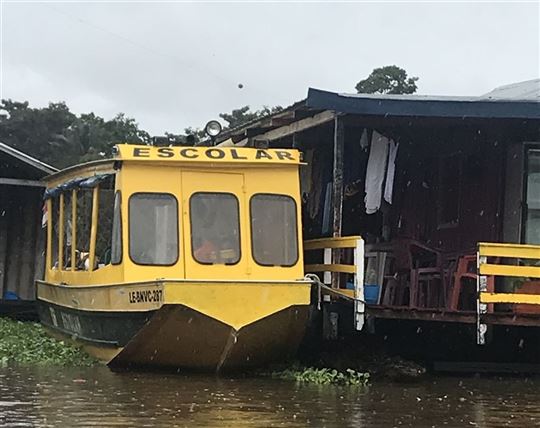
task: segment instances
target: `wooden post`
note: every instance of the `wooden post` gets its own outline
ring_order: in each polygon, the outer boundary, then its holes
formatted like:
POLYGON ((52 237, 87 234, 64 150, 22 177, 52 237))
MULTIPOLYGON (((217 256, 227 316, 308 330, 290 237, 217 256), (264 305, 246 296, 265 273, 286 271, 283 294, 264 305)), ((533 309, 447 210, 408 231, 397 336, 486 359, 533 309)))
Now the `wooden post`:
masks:
POLYGON ((36 239, 34 251, 35 266, 34 273, 34 285, 33 289, 34 293, 33 300, 35 300, 35 280, 43 280, 44 278, 46 250, 45 249, 46 242, 45 235, 45 231, 42 224, 43 216, 43 203, 41 196, 41 192, 36 192, 35 199, 35 215, 36 219, 35 222, 35 231, 36 239))
POLYGON ((72 193, 71 201, 72 205, 72 224, 71 247, 71 271, 75 271, 77 264, 76 258, 77 240, 77 190, 73 188, 72 193))
POLYGON ((89 271, 93 271, 95 263, 96 257, 96 244, 98 224, 99 198, 99 186, 93 187, 92 210, 91 231, 90 236, 89 259, 89 271))
POLYGON ((7 265, 8 235, 8 216, 10 208, 8 204, 10 203, 8 199, 8 191, 5 186, 0 186, 0 198, 1 202, 0 213, 0 300, 3 300, 4 290, 4 285, 6 277, 7 265))
POLYGON ((48 198, 46 202, 47 206, 47 232, 46 255, 46 263, 45 272, 46 272, 52 269, 52 251, 53 227, 53 211, 52 198, 48 198))
POLYGON ((65 203, 64 199, 64 195, 62 192, 59 197, 58 233, 58 270, 64 270, 64 203, 65 203))
MULTIPOLYGON (((336 114, 334 121, 334 135, 333 182, 332 195, 333 217, 333 237, 340 237, 342 232, 342 218, 343 196, 343 180, 344 158, 344 125, 342 116, 336 114)), ((339 273, 334 273, 332 280, 332 288, 339 288, 339 273)), ((333 264, 340 264, 339 249, 334 251, 333 264)))

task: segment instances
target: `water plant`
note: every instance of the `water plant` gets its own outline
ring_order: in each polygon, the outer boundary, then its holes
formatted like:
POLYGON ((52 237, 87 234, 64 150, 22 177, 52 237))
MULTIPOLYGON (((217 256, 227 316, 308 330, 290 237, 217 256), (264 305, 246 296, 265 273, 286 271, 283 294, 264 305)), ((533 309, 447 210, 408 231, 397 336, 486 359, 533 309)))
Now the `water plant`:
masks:
POLYGON ((79 348, 66 342, 54 339, 48 335, 41 324, 32 322, 23 322, 5 318, 0 318, 0 366, 5 366, 11 363, 27 365, 34 364, 72 366, 90 366, 96 364, 96 360, 79 348))
POLYGON ((356 371, 352 369, 348 369, 344 371, 339 371, 335 369, 325 368, 316 368, 312 367, 302 368, 296 367, 273 373, 273 377, 282 379, 295 380, 299 382, 322 384, 355 385, 366 385, 369 380, 369 373, 364 373, 356 371))

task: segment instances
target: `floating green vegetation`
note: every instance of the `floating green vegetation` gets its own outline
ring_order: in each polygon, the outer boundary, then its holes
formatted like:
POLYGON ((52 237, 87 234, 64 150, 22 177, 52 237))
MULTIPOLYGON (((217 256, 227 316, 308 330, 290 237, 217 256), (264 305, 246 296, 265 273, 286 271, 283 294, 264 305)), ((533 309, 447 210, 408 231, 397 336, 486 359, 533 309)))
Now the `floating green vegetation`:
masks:
POLYGON ((0 366, 5 366, 11 363, 27 365, 33 364, 50 365, 77 366, 91 366, 98 362, 81 349, 65 342, 57 340, 47 335, 41 324, 37 323, 16 321, 6 318, 0 318, 0 366))
POLYGON ((309 367, 307 368, 293 368, 273 373, 273 377, 282 379, 295 380, 299 382, 322 384, 355 385, 359 385, 363 386, 368 384, 369 378, 369 373, 358 372, 352 369, 348 369, 343 372, 335 369, 323 368, 317 368, 309 367))

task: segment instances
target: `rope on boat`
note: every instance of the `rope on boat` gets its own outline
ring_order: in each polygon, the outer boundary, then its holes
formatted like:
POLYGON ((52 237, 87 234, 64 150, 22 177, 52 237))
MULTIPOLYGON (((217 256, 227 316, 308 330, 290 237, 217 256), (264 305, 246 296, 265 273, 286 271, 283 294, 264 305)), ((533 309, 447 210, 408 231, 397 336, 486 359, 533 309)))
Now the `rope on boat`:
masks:
POLYGON ((348 295, 341 293, 337 290, 328 286, 320 281, 319 277, 315 274, 306 274, 304 278, 314 283, 317 287, 318 294, 317 299, 317 309, 319 310, 321 309, 322 295, 322 290, 323 290, 329 293, 337 296, 346 300, 354 302, 359 302, 365 304, 367 303, 363 300, 358 298, 348 296, 348 295))

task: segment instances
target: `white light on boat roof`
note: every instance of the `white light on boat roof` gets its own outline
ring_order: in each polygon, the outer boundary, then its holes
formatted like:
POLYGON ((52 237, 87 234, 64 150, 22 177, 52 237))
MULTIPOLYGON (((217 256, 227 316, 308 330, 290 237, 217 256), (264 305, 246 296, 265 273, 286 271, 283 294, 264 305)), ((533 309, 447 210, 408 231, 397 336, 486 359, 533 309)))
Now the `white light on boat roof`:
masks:
POLYGON ((211 120, 206 124, 205 129, 206 134, 211 137, 216 137, 222 131, 222 127, 220 123, 219 122, 215 120, 211 120))

